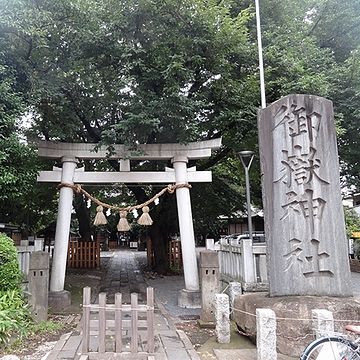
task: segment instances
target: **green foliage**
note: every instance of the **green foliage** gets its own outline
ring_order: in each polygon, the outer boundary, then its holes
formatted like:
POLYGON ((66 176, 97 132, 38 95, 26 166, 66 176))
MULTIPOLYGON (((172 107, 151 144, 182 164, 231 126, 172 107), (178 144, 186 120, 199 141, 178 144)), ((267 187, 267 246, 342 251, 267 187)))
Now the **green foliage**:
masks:
POLYGON ((346 233, 348 238, 351 238, 353 232, 359 232, 360 230, 360 217, 353 208, 344 207, 344 211, 346 228, 346 233))
POLYGON ((355 0, 324 0, 318 1, 310 0, 289 2, 285 0, 262 1, 262 18, 264 45, 265 74, 267 89, 267 100, 271 102, 277 100, 281 96, 291 93, 308 93, 327 97, 333 101, 338 130, 339 152, 342 172, 347 183, 360 187, 360 139, 358 135, 360 128, 360 117, 359 112, 360 104, 359 59, 360 37, 359 33, 360 21, 360 2, 355 0))
POLYGON ((42 321, 38 323, 33 323, 29 329, 30 334, 31 333, 38 334, 49 334, 54 333, 64 328, 64 324, 60 322, 48 321, 42 321))
POLYGON ((19 267, 17 256, 17 251, 12 240, 4 234, 0 233, 0 291, 13 290, 19 289, 21 277, 22 276, 19 267))
POLYGON ((24 300, 21 294, 20 290, 9 290, 5 291, 0 291, 0 346, 4 346, 8 343, 11 338, 15 336, 20 338, 27 334, 31 321, 30 313, 24 300))

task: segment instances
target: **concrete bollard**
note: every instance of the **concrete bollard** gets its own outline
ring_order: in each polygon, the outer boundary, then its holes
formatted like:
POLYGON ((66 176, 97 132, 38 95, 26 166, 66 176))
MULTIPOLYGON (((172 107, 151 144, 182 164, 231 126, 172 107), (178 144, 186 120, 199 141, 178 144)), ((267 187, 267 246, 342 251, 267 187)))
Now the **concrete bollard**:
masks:
POLYGON ((312 325, 316 335, 316 339, 323 336, 327 336, 334 333, 334 321, 332 312, 322 309, 316 309, 312 310, 312 325))
POLYGON ((215 323, 216 321, 215 332, 216 338, 218 343, 230 343, 230 318, 229 303, 229 299, 228 295, 224 294, 215 294, 215 323))
POLYGON ((257 360, 277 360, 276 341, 276 323, 275 312, 270 309, 256 309, 257 329, 257 339, 256 337, 257 344, 257 360))

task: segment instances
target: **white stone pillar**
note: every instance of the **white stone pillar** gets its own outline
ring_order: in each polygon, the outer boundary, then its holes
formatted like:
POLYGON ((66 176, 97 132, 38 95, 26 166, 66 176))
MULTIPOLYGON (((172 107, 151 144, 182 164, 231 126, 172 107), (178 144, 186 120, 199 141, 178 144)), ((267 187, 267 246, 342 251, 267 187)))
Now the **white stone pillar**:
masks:
POLYGON ((275 312, 270 309, 256 309, 257 329, 257 360, 277 360, 276 343, 276 321, 275 312))
MULTIPOLYGON (((73 197, 73 189, 66 187, 62 187, 60 190, 58 210, 55 238, 54 251, 52 262, 52 268, 50 286, 50 292, 56 292, 63 291, 65 279, 66 265, 68 246, 70 227, 71 216, 73 197)), ((74 175, 77 164, 77 160, 74 158, 68 158, 62 157, 62 169, 61 182, 66 183, 73 184, 74 175)))
MULTIPOLYGON (((185 286, 186 290, 193 291, 199 291, 199 278, 195 248, 195 244, 190 196, 189 188, 185 187, 176 190, 176 194, 180 233, 182 249, 182 255, 184 272, 185 286)), ((172 159, 175 175, 176 184, 187 184, 187 164, 188 160, 187 157, 179 156, 172 159)))
POLYGON ((230 329, 230 318, 229 299, 228 295, 224 294, 215 294, 215 332, 216 338, 218 343, 230 343, 231 338, 230 329))
POLYGON ((333 334, 334 332, 334 324, 333 313, 327 310, 323 309, 316 309, 312 310, 312 325, 316 335, 316 339, 324 336, 329 336, 333 334))

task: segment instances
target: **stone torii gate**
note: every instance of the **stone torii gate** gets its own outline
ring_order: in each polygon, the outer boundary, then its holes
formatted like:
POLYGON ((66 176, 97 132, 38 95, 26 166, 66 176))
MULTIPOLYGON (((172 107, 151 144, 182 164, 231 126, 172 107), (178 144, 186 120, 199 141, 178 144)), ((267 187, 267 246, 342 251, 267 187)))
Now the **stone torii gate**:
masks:
MULTIPOLYGON (((37 182, 51 182, 72 184, 77 183, 81 184, 142 183, 185 184, 189 182, 212 182, 212 176, 211 171, 196 171, 196 168, 188 168, 187 164, 189 160, 211 157, 211 150, 221 148, 221 138, 213 140, 186 144, 142 144, 137 147, 136 152, 124 145, 113 145, 113 151, 110 155, 105 147, 96 148, 97 144, 81 143, 62 143, 42 141, 38 145, 38 156, 49 159, 60 160, 63 168, 55 168, 51 171, 40 171, 37 182), (95 172, 84 171, 84 168, 77 168, 78 159, 106 159, 119 160, 119 171, 95 172), (167 168, 162 172, 152 172, 130 171, 130 160, 171 160, 174 168, 167 168)), ((184 187, 176 189, 176 194, 185 282, 185 289, 181 290, 178 300, 179 306, 186 307, 200 307, 199 281, 196 256, 190 196, 189 188, 184 187)), ((70 294, 64 290, 65 275, 73 196, 73 190, 68 187, 61 187, 60 192, 55 238, 55 243, 51 275, 49 301, 53 308, 63 308, 71 303, 70 294)))

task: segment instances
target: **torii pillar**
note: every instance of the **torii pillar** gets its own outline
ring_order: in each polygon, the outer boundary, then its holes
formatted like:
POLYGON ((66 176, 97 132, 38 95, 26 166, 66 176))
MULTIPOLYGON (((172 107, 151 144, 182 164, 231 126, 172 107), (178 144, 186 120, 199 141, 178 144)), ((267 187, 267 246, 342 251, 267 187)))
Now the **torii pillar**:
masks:
MULTIPOLYGON (((52 259, 52 266, 49 297, 49 306, 54 310, 63 309, 71 305, 71 296, 69 292, 64 289, 66 266, 70 229, 73 195, 73 189, 66 187, 62 187, 60 190, 56 228, 54 252, 52 259)), ((61 179, 61 183, 74 184, 74 176, 78 161, 74 158, 62 157, 61 160, 62 164, 61 179)))
MULTIPOLYGON (((201 300, 199 288, 199 279, 195 247, 195 243, 192 216, 190 193, 189 188, 183 187, 176 190, 177 207, 182 253, 184 275, 185 285, 185 289, 180 290, 178 298, 178 306, 186 308, 201 308, 201 300)), ((172 160, 175 173, 175 178, 176 184, 188 184, 187 173, 187 166, 188 158, 185 156, 175 156, 172 160)))

